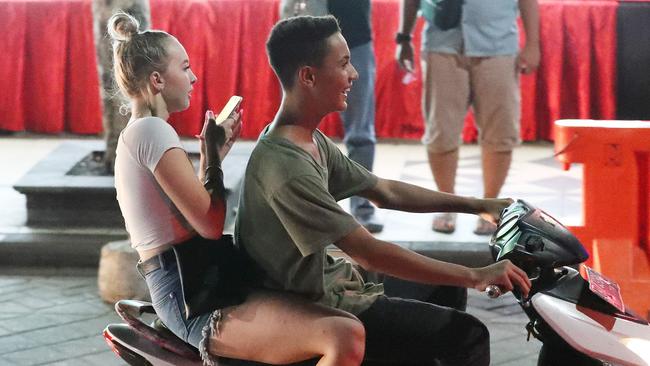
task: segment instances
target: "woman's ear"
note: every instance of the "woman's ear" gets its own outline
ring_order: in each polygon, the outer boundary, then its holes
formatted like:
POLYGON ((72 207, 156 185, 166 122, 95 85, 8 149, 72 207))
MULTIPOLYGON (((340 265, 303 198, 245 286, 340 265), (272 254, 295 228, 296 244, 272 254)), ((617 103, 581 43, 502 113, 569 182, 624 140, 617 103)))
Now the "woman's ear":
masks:
POLYGON ((164 79, 161 74, 157 71, 153 71, 150 75, 149 80, 149 82, 151 89, 154 93, 158 93, 162 91, 164 89, 165 83, 164 79))
POLYGON ((313 67, 309 66, 303 66, 299 68, 298 73, 298 83, 299 83, 303 85, 311 87, 314 85, 315 81, 315 71, 313 67))

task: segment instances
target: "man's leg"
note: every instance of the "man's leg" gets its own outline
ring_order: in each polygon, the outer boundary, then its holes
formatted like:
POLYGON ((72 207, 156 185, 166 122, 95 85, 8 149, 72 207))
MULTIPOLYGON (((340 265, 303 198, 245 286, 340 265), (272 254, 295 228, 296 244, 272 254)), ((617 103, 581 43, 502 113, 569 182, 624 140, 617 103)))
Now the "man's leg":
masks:
MULTIPOLYGON (((470 93, 469 74, 465 64, 465 57, 455 55, 435 53, 427 53, 423 60, 422 67, 424 74, 422 105, 425 122, 425 131, 422 141, 427 148, 427 157, 432 174, 438 190, 449 193, 454 193, 459 154, 458 150, 464 119, 469 103, 470 93)), ((455 231, 455 215, 449 214, 440 214, 435 217, 433 224, 433 230, 448 233, 455 231)))
POLYGON ((512 156, 512 151, 495 151, 488 148, 482 147, 481 151, 482 157, 483 180, 484 188, 484 197, 489 198, 495 198, 499 195, 500 191, 504 184, 511 164, 512 156))
MULTIPOLYGON (((480 132, 479 141, 481 145, 484 197, 493 198, 498 196, 506 180, 512 160, 512 148, 521 141, 519 136, 520 102, 519 78, 515 68, 515 56, 501 56, 500 57, 478 58, 471 59, 471 77, 475 95, 473 103, 476 116, 476 122, 480 132)), ((496 226, 480 222, 475 232, 479 234, 491 234, 496 226)))
POLYGON ((380 275, 386 296, 415 300, 452 308, 458 310, 465 311, 467 302, 467 289, 461 287, 428 285, 400 279, 390 276, 380 275))
POLYGON ((384 297, 379 298, 370 308, 358 315, 366 330, 366 354, 363 365, 437 365, 439 360, 442 365, 490 365, 489 333, 484 324, 474 317, 461 311, 413 300, 384 297))
POLYGON ((455 148, 454 150, 443 152, 437 152, 429 150, 427 152, 427 156, 430 168, 438 190, 444 192, 451 193, 455 193, 455 181, 459 156, 459 149, 455 148))
MULTIPOLYGON (((348 157, 372 172, 374 161, 376 140, 375 133, 375 94, 374 90, 376 67, 372 42, 364 44, 351 49, 351 62, 358 71, 359 77, 353 84, 352 88, 348 94, 347 101, 348 107, 341 115, 345 132, 344 142, 348 151, 348 157)), ((358 197, 351 197, 351 213, 371 232, 380 232, 384 226, 374 217, 375 209, 368 200, 358 197)))

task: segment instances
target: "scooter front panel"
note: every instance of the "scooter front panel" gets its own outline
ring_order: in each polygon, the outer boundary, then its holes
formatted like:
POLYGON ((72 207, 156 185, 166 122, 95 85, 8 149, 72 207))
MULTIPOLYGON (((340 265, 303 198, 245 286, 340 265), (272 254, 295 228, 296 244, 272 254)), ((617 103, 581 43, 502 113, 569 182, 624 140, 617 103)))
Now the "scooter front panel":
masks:
POLYGON ((593 358, 624 365, 650 365, 650 326, 623 319, 587 308, 541 293, 537 293, 531 299, 532 305, 537 312, 550 327, 570 345, 579 351, 593 358))

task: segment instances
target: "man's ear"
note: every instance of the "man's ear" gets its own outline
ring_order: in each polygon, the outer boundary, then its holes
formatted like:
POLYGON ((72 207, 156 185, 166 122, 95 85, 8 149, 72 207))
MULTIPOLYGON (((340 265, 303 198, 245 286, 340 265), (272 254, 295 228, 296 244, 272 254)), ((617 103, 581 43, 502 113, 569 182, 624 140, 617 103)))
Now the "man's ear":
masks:
POLYGON ((315 81, 315 71, 313 67, 309 66, 301 66, 298 71, 298 83, 310 87, 314 85, 315 81))
POLYGON ((149 81, 149 82, 151 89, 154 93, 158 93, 162 91, 163 90, 165 85, 165 81, 163 77, 160 72, 156 71, 154 71, 150 74, 149 81))

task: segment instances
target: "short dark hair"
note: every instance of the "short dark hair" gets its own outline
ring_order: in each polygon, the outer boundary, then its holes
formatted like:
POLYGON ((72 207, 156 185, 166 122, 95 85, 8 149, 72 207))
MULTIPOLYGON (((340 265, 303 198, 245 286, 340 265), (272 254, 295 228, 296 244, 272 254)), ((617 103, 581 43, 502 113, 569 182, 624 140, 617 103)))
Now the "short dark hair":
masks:
POLYGON ((266 43, 267 54, 271 65, 283 86, 287 88, 293 86, 296 71, 301 67, 307 65, 320 66, 327 52, 327 38, 340 31, 338 21, 332 15, 319 17, 309 16, 301 16, 289 18, 278 22, 273 28, 266 43))

